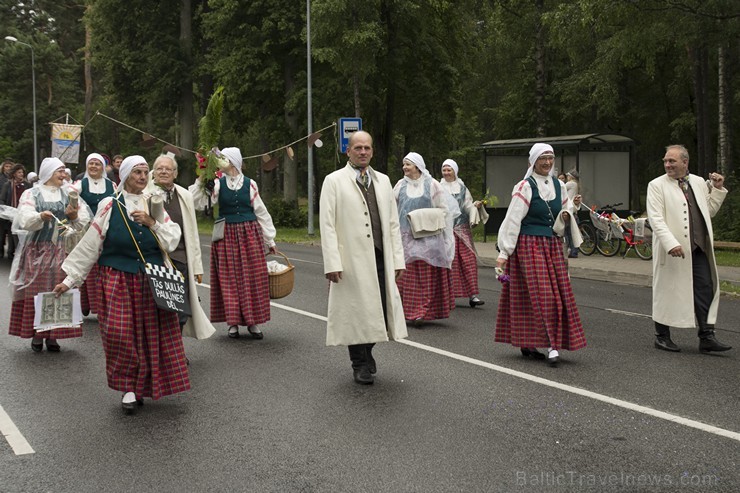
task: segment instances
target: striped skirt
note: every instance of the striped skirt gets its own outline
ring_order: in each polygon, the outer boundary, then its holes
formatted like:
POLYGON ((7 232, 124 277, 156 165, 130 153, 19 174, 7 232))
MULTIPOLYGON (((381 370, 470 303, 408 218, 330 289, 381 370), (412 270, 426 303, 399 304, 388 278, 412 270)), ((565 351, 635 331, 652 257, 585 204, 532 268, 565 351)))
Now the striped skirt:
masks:
POLYGON ((468 297, 479 294, 477 263, 477 258, 474 251, 470 249, 468 245, 472 245, 472 236, 469 228, 455 228, 455 256, 452 264, 451 271, 453 286, 453 293, 454 297, 468 297), (460 238, 459 234, 463 234, 467 236, 467 242, 460 238))
POLYGON ((99 266, 96 262, 93 266, 84 282, 80 288, 80 294, 81 308, 83 312, 87 311, 91 313, 100 313, 100 308, 99 307, 101 296, 100 292, 101 290, 99 279, 99 266))
POLYGON ((100 270, 101 300, 99 318, 102 340, 106 358, 106 370, 109 388, 123 392, 135 392, 138 397, 149 397, 155 399, 190 389, 189 376, 177 314, 157 308, 146 277, 144 273, 130 274, 101 265, 100 270))
POLYGON ((572 290, 566 261, 563 254, 562 244, 557 237, 543 237, 520 235, 513 255, 508 259, 506 271, 510 278, 510 282, 504 285, 500 296, 494 341, 510 344, 517 347, 552 347, 558 350, 577 350, 586 346, 585 336, 572 290))
POLYGON ((35 313, 34 296, 39 293, 52 291, 57 284, 63 281, 65 274, 60 267, 67 256, 63 249, 50 242, 29 242, 24 247, 19 260, 19 271, 25 279, 33 279, 28 286, 23 289, 14 291, 9 326, 9 334, 23 338, 33 338, 31 337, 58 339, 81 337, 83 333, 81 327, 74 327, 60 328, 48 331, 36 332, 33 327, 35 313))
POLYGON ((229 325, 248 326, 261 324, 270 320, 269 280, 264 252, 262 232, 257 220, 240 223, 225 224, 224 238, 212 244, 210 268, 211 292, 211 323, 225 322, 229 325))
POLYGON ((397 285, 401 294, 404 310, 405 320, 431 320, 448 318, 451 310, 455 308, 455 299, 452 293, 452 278, 450 269, 433 266, 422 261, 415 261, 406 265, 406 269, 397 285))

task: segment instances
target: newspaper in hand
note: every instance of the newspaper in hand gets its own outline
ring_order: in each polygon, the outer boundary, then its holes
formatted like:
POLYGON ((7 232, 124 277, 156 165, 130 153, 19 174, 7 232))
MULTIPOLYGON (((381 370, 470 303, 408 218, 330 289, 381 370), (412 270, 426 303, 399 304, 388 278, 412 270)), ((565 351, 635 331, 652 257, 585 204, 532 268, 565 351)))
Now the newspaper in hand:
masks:
POLYGON ((57 297, 53 292, 40 293, 34 297, 35 308, 34 329, 39 332, 62 327, 76 327, 81 325, 82 321, 82 315, 80 303, 80 294, 78 289, 73 289, 57 297))

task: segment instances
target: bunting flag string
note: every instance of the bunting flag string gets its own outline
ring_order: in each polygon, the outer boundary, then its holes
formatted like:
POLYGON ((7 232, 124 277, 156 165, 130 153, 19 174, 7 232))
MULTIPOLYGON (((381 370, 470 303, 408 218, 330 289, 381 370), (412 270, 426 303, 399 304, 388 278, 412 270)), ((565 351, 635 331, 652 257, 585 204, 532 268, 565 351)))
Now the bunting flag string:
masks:
MULTIPOLYGON (((87 126, 96 116, 100 116, 139 133, 162 143, 173 147, 182 151, 188 152, 195 155, 196 151, 178 146, 142 130, 127 124, 107 115, 97 111, 89 121, 84 125, 87 126)), ((289 148, 298 143, 316 136, 324 131, 337 126, 336 122, 334 122, 321 129, 315 131, 290 143, 263 153, 243 157, 243 160, 260 158, 289 148)))

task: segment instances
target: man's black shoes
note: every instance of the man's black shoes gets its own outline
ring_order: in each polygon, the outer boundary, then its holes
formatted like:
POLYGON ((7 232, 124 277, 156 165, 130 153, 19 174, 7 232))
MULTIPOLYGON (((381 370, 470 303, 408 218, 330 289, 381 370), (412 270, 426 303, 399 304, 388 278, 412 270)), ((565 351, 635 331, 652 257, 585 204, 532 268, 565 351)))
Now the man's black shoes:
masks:
POLYGON ((358 369, 354 369, 354 380, 357 384, 364 385, 370 385, 374 383, 374 378, 370 371, 369 366, 364 366, 358 369))
POLYGON ((680 352, 680 348, 671 340, 670 336, 656 336, 655 343, 655 348, 663 350, 673 352, 680 352))

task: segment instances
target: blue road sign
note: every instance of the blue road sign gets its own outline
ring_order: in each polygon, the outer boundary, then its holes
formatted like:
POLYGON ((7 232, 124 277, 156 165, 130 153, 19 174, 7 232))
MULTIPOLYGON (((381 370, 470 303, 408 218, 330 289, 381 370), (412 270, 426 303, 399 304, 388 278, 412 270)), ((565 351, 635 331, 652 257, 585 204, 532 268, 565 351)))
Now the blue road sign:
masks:
POLYGON ((341 154, 346 152, 351 134, 362 129, 362 118, 340 118, 338 132, 339 132, 340 150, 341 154))

